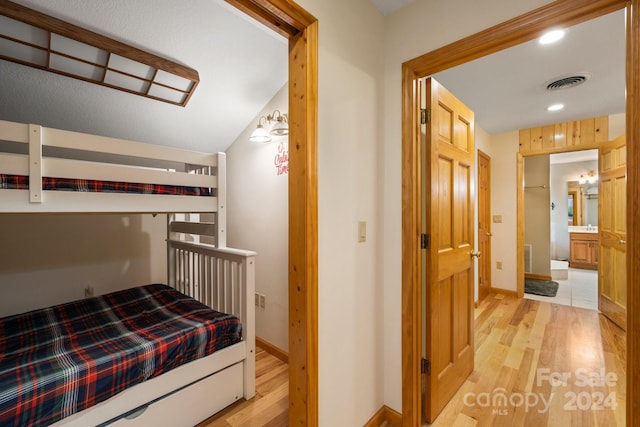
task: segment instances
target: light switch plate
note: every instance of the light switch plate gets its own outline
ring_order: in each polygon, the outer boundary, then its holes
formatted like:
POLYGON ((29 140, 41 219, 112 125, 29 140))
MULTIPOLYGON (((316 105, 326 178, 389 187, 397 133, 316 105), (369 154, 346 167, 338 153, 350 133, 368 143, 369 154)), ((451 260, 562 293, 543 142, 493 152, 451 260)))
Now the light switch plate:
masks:
POLYGON ((366 221, 359 221, 358 224, 358 242, 365 242, 366 240, 366 221))

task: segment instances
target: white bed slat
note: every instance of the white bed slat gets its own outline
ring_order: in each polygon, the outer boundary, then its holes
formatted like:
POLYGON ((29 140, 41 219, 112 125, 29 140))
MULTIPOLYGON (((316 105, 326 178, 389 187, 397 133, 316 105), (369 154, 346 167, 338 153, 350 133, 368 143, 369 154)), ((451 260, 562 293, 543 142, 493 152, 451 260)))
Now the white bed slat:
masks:
POLYGON ((29 175, 30 179, 29 184, 29 199, 30 203, 42 203, 43 199, 42 186, 42 127, 35 125, 29 125, 29 175))
POLYGON ((44 158, 43 163, 43 175, 48 177, 95 180, 114 181, 150 184, 215 188, 217 184, 217 176, 198 175, 180 172, 149 168, 145 168, 123 165, 54 158, 44 158))
POLYGON ((218 179, 218 189, 217 193, 218 201, 217 219, 216 223, 218 228, 216 234, 217 242, 217 246, 222 247, 227 247, 226 230, 226 207, 227 203, 226 184, 226 177, 227 173, 226 168, 226 153, 217 153, 218 161, 217 159, 218 167, 217 173, 218 179))
POLYGON ((24 124, 20 123, 16 123, 8 121, 0 120, 0 140, 27 143, 29 142, 29 128, 24 124))
POLYGON ((10 154, 6 154, 0 153, 0 173, 6 174, 21 175, 29 175, 29 162, 27 156, 22 155, 10 154))

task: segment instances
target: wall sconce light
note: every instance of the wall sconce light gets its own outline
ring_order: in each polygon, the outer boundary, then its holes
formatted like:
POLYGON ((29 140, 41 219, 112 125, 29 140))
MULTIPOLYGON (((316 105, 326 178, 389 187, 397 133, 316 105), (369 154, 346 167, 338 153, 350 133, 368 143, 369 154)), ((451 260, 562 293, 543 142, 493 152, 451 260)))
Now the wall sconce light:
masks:
POLYGON ((578 182, 581 186, 587 183, 591 184, 595 184, 597 182, 598 178, 598 177, 595 171, 591 170, 585 176, 585 174, 581 174, 579 178, 578 182))
POLYGON ((271 141, 271 135, 280 136, 288 135, 288 118, 286 114, 282 114, 279 110, 275 110, 274 112, 266 116, 261 116, 258 125, 250 137, 249 140, 253 142, 261 142, 265 143, 271 141), (268 132, 264 127, 272 124, 271 128, 268 132))

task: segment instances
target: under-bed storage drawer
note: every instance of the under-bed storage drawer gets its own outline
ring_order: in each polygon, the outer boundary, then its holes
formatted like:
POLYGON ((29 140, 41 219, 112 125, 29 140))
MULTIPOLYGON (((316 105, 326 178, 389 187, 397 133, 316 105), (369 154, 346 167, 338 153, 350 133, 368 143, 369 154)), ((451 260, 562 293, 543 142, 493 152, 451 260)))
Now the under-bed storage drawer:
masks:
POLYGON ((237 363, 225 369, 179 391, 154 402, 126 418, 122 418, 108 425, 121 427, 144 426, 180 426, 191 427, 243 397, 243 370, 242 363, 237 363))

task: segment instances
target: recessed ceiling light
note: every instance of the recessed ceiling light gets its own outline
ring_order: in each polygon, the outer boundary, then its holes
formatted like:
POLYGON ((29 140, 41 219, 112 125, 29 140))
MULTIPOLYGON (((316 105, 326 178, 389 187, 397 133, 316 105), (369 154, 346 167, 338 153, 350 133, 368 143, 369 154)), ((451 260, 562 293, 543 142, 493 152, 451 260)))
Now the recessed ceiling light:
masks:
POLYGON ((542 36, 540 37, 539 42, 541 44, 549 44, 554 43, 558 41, 563 38, 565 34, 565 30, 553 30, 546 33, 542 36))
POLYGON ((564 108, 564 104, 560 103, 556 104, 554 104, 548 107, 547 108, 548 111, 558 111, 563 109, 564 108))

